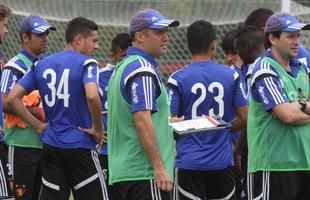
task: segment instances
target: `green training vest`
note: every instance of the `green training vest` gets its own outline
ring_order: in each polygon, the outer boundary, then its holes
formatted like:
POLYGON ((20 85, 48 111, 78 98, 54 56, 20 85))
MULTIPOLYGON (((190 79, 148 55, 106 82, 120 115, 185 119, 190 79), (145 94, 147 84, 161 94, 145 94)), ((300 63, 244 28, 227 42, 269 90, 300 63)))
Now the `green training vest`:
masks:
MULTIPOLYGON (((32 127, 20 128, 16 126, 12 127, 14 128, 9 128, 5 125, 4 124, 5 136, 5 140, 8 145, 13 146, 23 147, 36 148, 42 148, 42 143, 39 138, 39 136, 36 132, 32 127)), ((27 58, 27 57, 20 53, 16 56, 22 60, 28 69, 30 69, 33 64, 33 62, 27 58)))
MULTIPOLYGON (((300 125, 293 125, 285 124, 274 118, 270 113, 265 111, 262 103, 257 102, 251 96, 250 99, 247 130, 248 132, 248 147, 249 151, 248 162, 248 172, 251 173, 258 171, 287 171, 310 170, 310 124, 300 125)), ((278 74, 282 84, 283 90, 291 103, 300 99, 299 88, 303 91, 304 98, 308 99, 309 93, 309 78, 304 69, 300 65, 298 73, 296 78, 293 78, 274 60, 265 56, 264 60, 274 68, 278 74)), ((264 92, 262 87, 257 89, 261 92, 264 92)))
MULTIPOLYGON (((108 97, 108 154, 109 176, 109 184, 122 181, 145 180, 152 179, 154 178, 153 169, 147 155, 143 149, 136 131, 132 116, 131 105, 128 104, 122 95, 120 89, 122 84, 121 79, 124 70, 129 63, 138 59, 145 59, 140 56, 131 56, 126 59, 117 65, 116 69, 109 82, 108 97)), ((169 106, 168 94, 162 84, 160 96, 157 99, 157 112, 152 115, 152 120, 155 130, 157 142, 165 167, 171 178, 173 178, 174 156, 174 146, 172 129, 168 126, 169 106)))

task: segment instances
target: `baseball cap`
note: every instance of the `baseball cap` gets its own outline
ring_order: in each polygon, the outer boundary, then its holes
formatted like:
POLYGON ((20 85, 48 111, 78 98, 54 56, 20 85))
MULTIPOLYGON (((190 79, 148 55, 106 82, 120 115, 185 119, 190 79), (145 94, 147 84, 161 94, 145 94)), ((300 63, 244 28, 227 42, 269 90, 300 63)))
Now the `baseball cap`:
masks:
POLYGON ((276 32, 276 31, 289 32, 296 32, 300 30, 309 30, 310 28, 310 24, 300 23, 296 18, 292 16, 288 13, 282 12, 278 12, 269 17, 266 23, 265 28, 265 33, 276 32))
POLYGON ((131 34, 142 30, 146 28, 159 29, 161 29, 169 27, 176 27, 180 25, 179 21, 172 19, 167 19, 157 11, 153 9, 143 9, 135 13, 131 20, 129 30, 131 34))
POLYGON ((35 15, 29 15, 23 19, 20 25, 20 34, 30 32, 37 34, 42 34, 49 29, 53 31, 56 31, 56 27, 52 26, 46 21, 40 17, 35 15))

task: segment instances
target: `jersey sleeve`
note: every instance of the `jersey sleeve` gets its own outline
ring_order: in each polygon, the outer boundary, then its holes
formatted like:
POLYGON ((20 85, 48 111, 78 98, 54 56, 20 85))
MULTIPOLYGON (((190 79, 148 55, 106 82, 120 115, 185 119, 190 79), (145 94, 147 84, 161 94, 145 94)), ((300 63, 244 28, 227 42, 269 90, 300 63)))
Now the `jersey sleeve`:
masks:
POLYGON ((35 74, 34 70, 30 70, 24 75, 26 76, 22 76, 24 77, 18 81, 18 84, 22 87, 28 92, 30 92, 36 88, 35 81, 35 74))
POLYGON ((254 99, 262 103, 263 103, 265 111, 267 111, 278 105, 282 103, 288 102, 288 99, 284 92, 280 81, 278 77, 274 76, 266 76, 256 81, 254 87, 252 83, 252 87, 251 94, 252 95, 254 99))
POLYGON ((98 84, 99 75, 98 72, 98 65, 96 61, 92 59, 89 59, 88 62, 86 60, 84 66, 83 83, 84 85, 90 82, 94 82, 98 84))
POLYGON ((181 102, 181 94, 178 88, 177 80, 172 77, 171 76, 168 80, 167 87, 166 87, 168 95, 169 95, 170 107, 170 113, 174 115, 181 115, 181 108, 180 110, 181 102))
POLYGON ((234 92, 233 104, 235 108, 237 108, 241 107, 245 105, 248 105, 248 102, 245 91, 244 92, 244 87, 241 82, 240 79, 240 78, 237 72, 234 72, 235 85, 234 92))
POLYGON ((142 111, 143 110, 149 110, 153 113, 157 111, 156 96, 157 91, 156 82, 155 78, 152 76, 141 75, 143 76, 137 76, 128 83, 130 93, 130 97, 132 108, 132 112, 142 111))
POLYGON ((2 74, 1 81, 1 93, 8 94, 11 90, 17 81, 17 74, 15 74, 15 72, 9 69, 4 69, 2 74))

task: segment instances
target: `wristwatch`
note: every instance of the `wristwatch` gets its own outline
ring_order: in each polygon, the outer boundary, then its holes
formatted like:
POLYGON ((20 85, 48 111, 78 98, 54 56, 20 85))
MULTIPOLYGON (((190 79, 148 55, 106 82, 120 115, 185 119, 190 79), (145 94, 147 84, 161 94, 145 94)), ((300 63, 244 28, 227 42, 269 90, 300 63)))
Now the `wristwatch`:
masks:
POLYGON ((301 100, 298 100, 299 105, 300 103, 301 108, 300 108, 302 112, 306 113, 307 103, 307 101, 303 99, 299 99, 301 100))

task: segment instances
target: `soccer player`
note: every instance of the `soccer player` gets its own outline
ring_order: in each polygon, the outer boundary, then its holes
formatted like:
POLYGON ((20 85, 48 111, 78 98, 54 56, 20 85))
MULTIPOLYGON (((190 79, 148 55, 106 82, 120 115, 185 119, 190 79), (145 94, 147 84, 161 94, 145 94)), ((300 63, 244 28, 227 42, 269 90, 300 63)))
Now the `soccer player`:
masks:
POLYGON ((90 57, 98 47, 98 25, 94 22, 82 17, 78 17, 71 20, 68 24, 65 31, 65 37, 67 45, 63 51, 51 55, 37 62, 29 71, 13 88, 8 97, 8 101, 15 113, 36 130, 41 136, 43 143, 41 163, 42 175, 42 185, 39 200, 69 199, 70 188, 75 199, 92 199, 101 200, 108 199, 103 175, 96 150, 96 143, 100 144, 104 138, 104 134, 101 115, 101 105, 97 82, 98 76, 98 65, 96 61, 90 57), (22 96, 35 89, 38 89, 42 98, 43 106, 48 123, 46 124, 41 122, 36 118, 26 109, 21 100, 22 96))
POLYGON ((299 23, 298 20, 287 13, 276 13, 268 19, 265 28, 265 46, 270 49, 262 59, 255 63, 252 75, 250 102, 248 120, 248 139, 249 159, 248 163, 249 181, 249 199, 256 199, 260 198, 274 200, 300 200, 309 199, 310 171, 310 150, 309 139, 310 124, 309 83, 309 70, 296 59, 297 51, 299 44, 300 29, 309 29, 310 25, 299 23))
POLYGON ((235 47, 234 43, 235 39, 235 35, 237 34, 238 30, 232 30, 225 34, 225 35, 222 41, 221 46, 224 52, 225 56, 225 64, 230 67, 231 66, 237 63, 239 59, 238 53, 236 48, 235 47))
MULTIPOLYGON (((198 20, 193 23, 188 27, 187 34, 187 40, 189 49, 192 55, 192 63, 183 69, 172 74, 168 81, 167 87, 170 97, 170 110, 173 117, 185 116, 185 119, 193 119, 205 115, 217 115, 228 122, 232 122, 234 132, 245 126, 247 111, 247 100, 240 86, 240 78, 237 72, 223 65, 218 64, 213 61, 216 50, 216 35, 212 24, 206 21, 198 20), (235 113, 237 113, 237 117, 234 121, 235 113)), ((234 165, 231 138, 231 130, 220 130, 200 133, 177 137, 176 142, 177 155, 176 156, 176 179, 175 184, 177 193, 175 199, 185 200, 190 199, 235 199, 235 179, 232 167, 234 165)))
MULTIPOLYGON (((108 83, 112 74, 113 74, 116 64, 122 60, 127 54, 128 47, 132 45, 132 41, 128 33, 119 33, 112 39, 110 56, 113 64, 108 63, 105 68, 99 69, 99 92, 101 96, 101 106, 103 114, 103 122, 106 132, 108 128, 107 125, 107 115, 108 107, 107 109, 108 104, 107 97, 108 87, 108 83)), ((108 184, 108 162, 107 149, 107 145, 104 143, 101 148, 99 157, 101 165, 103 169, 105 175, 106 184, 108 184)), ((113 187, 107 185, 108 195, 110 200, 117 199, 117 192, 113 192, 113 187)))
POLYGON ((155 58, 166 53, 168 46, 168 27, 175 27, 179 25, 179 21, 167 19, 157 11, 152 9, 144 9, 135 13, 130 22, 130 35, 133 41, 133 47, 128 48, 127 56, 118 64, 114 74, 109 81, 108 98, 108 131, 109 183, 123 196, 119 199, 127 200, 154 199, 168 200, 172 198, 172 186, 174 159, 174 147, 172 131, 168 124, 169 114, 168 95, 162 83, 158 72, 156 68, 157 64, 155 58))
MULTIPOLYGON (((236 35, 235 43, 242 65, 240 66, 234 65, 233 69, 238 72, 245 94, 248 98, 248 93, 249 89, 248 85, 250 85, 250 76, 248 72, 255 60, 265 52, 264 43, 264 38, 259 29, 253 26, 246 26, 239 30, 239 31, 236 35)), ((239 173, 242 177, 242 180, 247 180, 246 178, 247 170, 247 160, 246 137, 246 128, 241 131, 240 137, 237 141, 234 150, 235 159, 237 160, 237 169, 239 173)), ((246 196, 246 181, 241 184, 241 187, 240 195, 237 196, 237 199, 242 199, 243 196, 246 196)))
MULTIPOLYGON (((0 199, 14 199, 13 192, 10 188, 8 184, 8 172, 7 161, 8 148, 6 144, 5 145, 5 141, 3 133, 3 119, 2 102, 2 98, 0 98, 0 150, 0 199)), ((0 43, 2 42, 4 38, 8 31, 8 20, 12 12, 10 8, 3 4, 0 4, 0 43)), ((0 77, 1 75, 1 70, 0 72, 0 77)))
MULTIPOLYGON (((21 119, 17 117, 13 111, 13 108, 8 105, 7 96, 17 81, 21 79, 36 61, 41 58, 48 46, 48 40, 49 30, 57 30, 40 17, 38 16, 31 15, 24 18, 21 23, 19 33, 22 45, 22 46, 18 54, 14 57, 5 65, 1 82, 2 103, 5 116, 5 132, 6 142, 9 147, 8 161, 10 168, 10 173, 11 177, 10 184, 13 185, 15 195, 17 199, 22 199, 26 200, 34 199, 38 199, 41 183, 41 174, 40 163, 42 144, 36 131, 27 125, 21 119)), ((44 119, 43 109, 39 107, 40 99, 38 92, 35 92, 25 98, 24 102, 29 110, 40 120, 44 119)))

